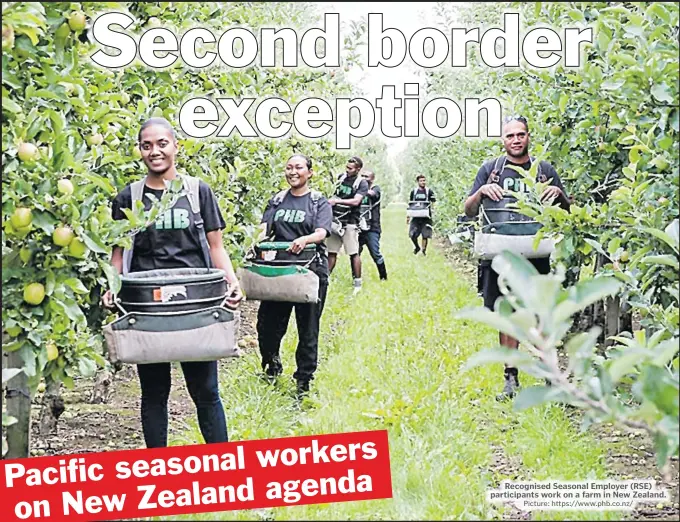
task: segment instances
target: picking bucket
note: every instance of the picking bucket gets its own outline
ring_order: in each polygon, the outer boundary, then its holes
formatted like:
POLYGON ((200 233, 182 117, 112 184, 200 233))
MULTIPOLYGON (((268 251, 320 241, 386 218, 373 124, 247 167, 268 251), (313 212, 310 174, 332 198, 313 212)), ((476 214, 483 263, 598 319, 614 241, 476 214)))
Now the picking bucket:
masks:
POLYGON ((207 361, 243 355, 236 343, 239 314, 223 306, 227 296, 227 287, 223 271, 216 269, 199 269, 183 268, 130 273, 122 278, 121 292, 116 296, 116 303, 123 315, 103 328, 110 361, 137 364, 168 362, 207 361))
POLYGON ((300 303, 310 303, 318 301, 319 282, 318 276, 308 268, 316 256, 316 245, 309 245, 299 254, 293 254, 286 251, 292 244, 287 242, 264 242, 255 247, 255 257, 247 262, 237 273, 242 289, 247 299, 263 301, 278 301, 300 303))
POLYGON ((429 202, 409 202, 407 210, 407 216, 411 218, 430 218, 429 202))
POLYGON ((513 252, 526 258, 534 258, 549 257, 555 249, 554 240, 547 238, 541 239, 535 249, 534 246, 535 237, 542 225, 530 217, 520 213, 517 209, 508 208, 509 204, 516 202, 516 198, 506 197, 497 202, 488 198, 484 199, 481 209, 482 223, 481 230, 475 233, 474 240, 474 248, 475 256, 480 259, 491 259, 505 250, 513 252))

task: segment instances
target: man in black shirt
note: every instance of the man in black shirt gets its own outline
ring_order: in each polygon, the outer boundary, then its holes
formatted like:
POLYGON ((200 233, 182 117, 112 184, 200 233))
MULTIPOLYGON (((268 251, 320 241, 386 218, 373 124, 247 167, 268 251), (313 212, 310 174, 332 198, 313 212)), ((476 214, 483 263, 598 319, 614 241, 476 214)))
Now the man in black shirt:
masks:
POLYGON ((356 156, 349 159, 346 165, 346 173, 338 177, 335 195, 328 200, 333 207, 334 225, 331 235, 327 241, 329 256, 329 268, 331 273, 334 269, 338 253, 344 247, 345 251, 350 257, 351 264, 354 281, 354 294, 360 291, 362 286, 361 271, 361 259, 359 255, 359 234, 358 225, 360 217, 360 204, 368 192, 368 183, 359 176, 359 172, 363 166, 362 160, 356 156))
MULTIPOLYGON (((528 123, 525 117, 506 118, 503 128, 503 142, 506 153, 505 158, 494 158, 484 163, 478 172, 472 188, 465 202, 465 212, 468 217, 475 217, 478 213, 484 197, 496 201, 503 199, 505 191, 522 192, 529 191, 520 174, 506 165, 513 165, 527 170, 531 169, 532 160, 528 152, 530 140, 528 123), (500 165, 499 171, 495 172, 496 164, 500 165)), ((568 211, 570 205, 560 178, 554 168, 548 162, 541 162, 539 171, 542 183, 550 179, 551 183, 541 196, 542 201, 548 204, 558 204, 568 211)), ((493 311, 496 300, 502 295, 498 285, 498 274, 492 269, 490 260, 480 261, 479 285, 484 299, 484 306, 493 311)), ((504 371, 505 383, 502 393, 497 396, 498 401, 513 397, 519 387, 518 368, 506 367, 504 371)), ((540 274, 550 273, 550 257, 529 259, 540 274)), ((500 332, 500 345, 517 350, 520 341, 500 332)))
POLYGON ((369 230, 362 230, 359 235, 360 255, 364 245, 366 245, 372 258, 375 263, 381 280, 387 280, 387 275, 384 258, 380 251, 381 221, 380 213, 381 211, 381 191, 380 186, 374 183, 375 179, 375 175, 372 171, 362 170, 360 175, 369 183, 369 189, 361 204, 361 215, 366 218, 369 230))
POLYGON ((428 241, 432 235, 432 205, 436 200, 434 193, 430 188, 426 186, 426 177, 421 174, 416 177, 418 187, 412 190, 409 197, 409 202, 424 203, 428 204, 429 217, 407 217, 407 224, 409 224, 409 235, 414 245, 414 254, 418 254, 421 250, 418 244, 418 237, 422 236, 422 254, 426 255, 428 241))

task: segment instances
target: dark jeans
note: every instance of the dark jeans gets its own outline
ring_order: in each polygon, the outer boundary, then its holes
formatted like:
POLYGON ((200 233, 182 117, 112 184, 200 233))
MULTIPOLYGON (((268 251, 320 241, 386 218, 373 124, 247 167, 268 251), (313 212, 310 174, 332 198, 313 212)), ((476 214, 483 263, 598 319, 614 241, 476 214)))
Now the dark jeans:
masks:
POLYGON ((376 265, 384 264, 384 259, 380 251, 380 243, 381 231, 369 231, 363 232, 359 235, 360 253, 361 254, 364 245, 366 245, 372 258, 376 265))
MULTIPOLYGON (((484 300, 484 306, 489 310, 494 311, 496 301, 502 294, 498 284, 498 274, 491 266, 491 261, 483 262, 478 265, 478 291, 482 296, 484 300)), ((537 258, 529 259, 529 261, 536 269, 539 273, 545 275, 551 273, 550 258, 537 258)))
POLYGON ((328 279, 319 279, 319 303, 302 303, 261 301, 258 313, 257 329, 263 368, 279 355, 281 342, 287 330, 292 309, 295 308, 295 314, 299 338, 296 353, 296 359, 297 369, 293 376, 296 380, 307 381, 313 379, 313 375, 317 368, 318 358, 318 343, 320 320, 324 307, 328 285, 328 279))
MULTIPOLYGON (((218 384, 218 365, 216 360, 205 362, 182 362, 181 365, 189 393, 196 407, 200 429, 206 443, 228 442, 225 412, 219 395, 218 384)), ((141 414, 144 437, 148 448, 167 447, 168 410, 167 405, 171 387, 171 363, 137 364, 142 394, 141 403, 141 414)))

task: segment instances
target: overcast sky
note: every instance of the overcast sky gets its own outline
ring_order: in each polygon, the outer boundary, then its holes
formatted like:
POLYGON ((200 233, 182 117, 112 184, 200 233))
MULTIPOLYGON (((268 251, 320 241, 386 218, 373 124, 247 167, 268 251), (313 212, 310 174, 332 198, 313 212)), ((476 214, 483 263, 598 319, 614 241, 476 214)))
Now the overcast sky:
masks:
MULTIPOLYGON (((406 2, 402 3, 388 2, 316 2, 322 12, 329 13, 339 13, 342 27, 348 26, 351 20, 360 20, 363 16, 367 21, 369 13, 383 13, 383 28, 393 27, 400 29, 408 41, 413 33, 421 28, 431 26, 433 2, 406 2)), ((361 62, 366 65, 363 70, 356 67, 349 72, 349 78, 352 83, 361 84, 362 88, 366 91, 368 99, 372 102, 381 95, 383 85, 396 85, 396 98, 403 96, 403 83, 417 83, 421 80, 417 74, 417 67, 407 61, 395 68, 377 67, 367 68, 367 46, 362 46, 360 50, 362 54, 361 62)), ((408 138, 389 139, 381 136, 389 145, 391 155, 396 154, 406 146, 408 138)))

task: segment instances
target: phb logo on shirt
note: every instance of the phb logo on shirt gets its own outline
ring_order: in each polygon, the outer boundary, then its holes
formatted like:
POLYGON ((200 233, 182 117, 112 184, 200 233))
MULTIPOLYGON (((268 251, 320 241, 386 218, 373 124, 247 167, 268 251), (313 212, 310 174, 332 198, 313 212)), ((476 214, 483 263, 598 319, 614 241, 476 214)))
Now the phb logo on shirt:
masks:
POLYGON ((503 181, 503 189, 507 191, 520 192, 527 193, 530 191, 525 182, 520 178, 506 177, 503 181))
POLYGON ((182 230, 189 227, 190 223, 188 210, 179 208, 181 209, 171 209, 167 211, 157 219, 155 224, 157 230, 182 230))
POLYGON ((274 218, 275 222, 279 221, 283 221, 287 223, 303 223, 306 216, 306 212, 302 210, 288 209, 281 209, 276 211, 274 218))

